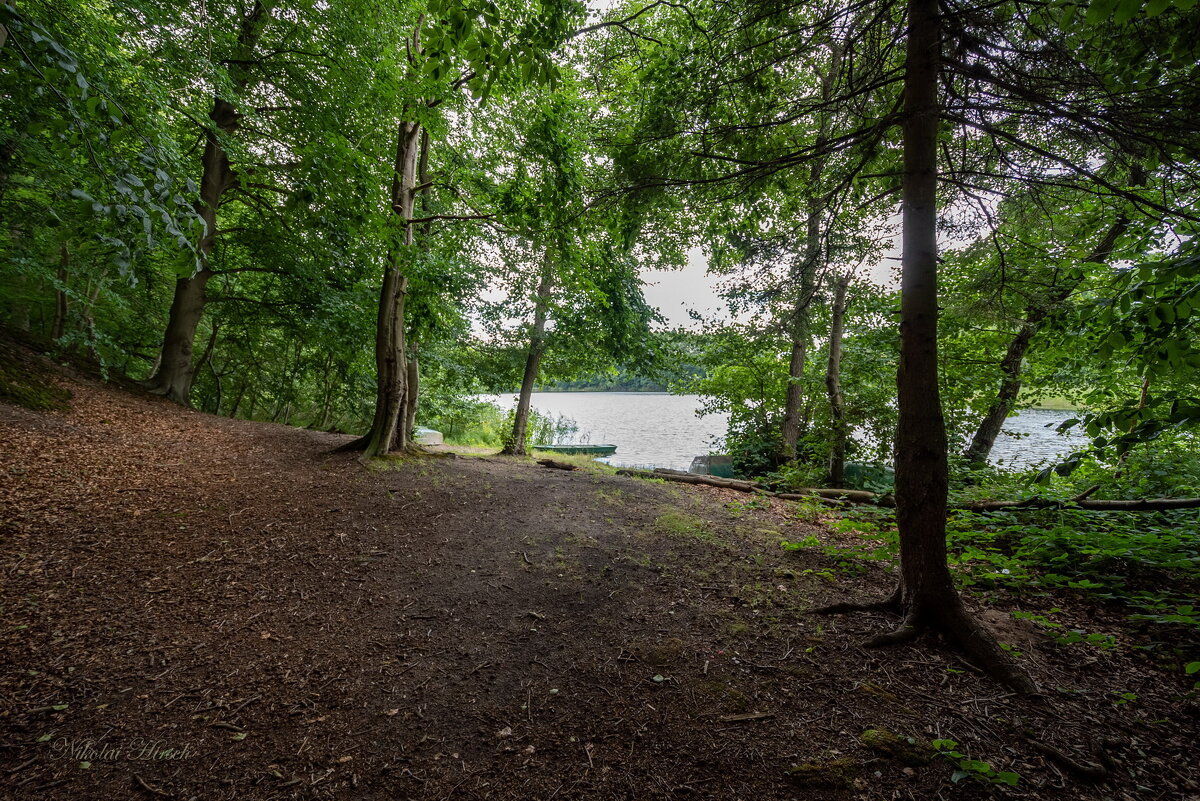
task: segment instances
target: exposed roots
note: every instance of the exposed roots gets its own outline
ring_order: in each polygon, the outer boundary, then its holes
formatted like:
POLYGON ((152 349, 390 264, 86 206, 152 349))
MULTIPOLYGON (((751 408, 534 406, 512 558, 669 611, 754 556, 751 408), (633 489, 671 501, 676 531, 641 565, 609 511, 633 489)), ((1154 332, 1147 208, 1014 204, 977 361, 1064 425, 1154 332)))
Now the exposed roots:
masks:
POLYGON ((841 602, 809 610, 809 614, 829 615, 836 614, 845 614, 861 612, 884 612, 898 615, 903 612, 903 606, 901 590, 899 584, 890 596, 880 600, 867 602, 841 602))
POLYGON ((930 624, 950 642, 959 647, 967 658, 973 662, 994 679, 1024 696, 1031 697, 1041 697, 1040 691, 1028 672, 1021 668, 1007 651, 1003 650, 993 635, 968 613, 955 595, 955 601, 928 613, 930 624))
POLYGON ((925 628, 915 616, 909 614, 898 628, 890 632, 883 633, 870 638, 863 643, 864 647, 884 647, 902 644, 916 640, 921 634, 925 633, 925 628))
POLYGON ((1106 780, 1110 774, 1111 759, 1104 750, 1102 743, 1093 743, 1092 752, 1097 761, 1093 763, 1073 758, 1060 749, 1036 739, 1032 732, 1026 731, 1023 733, 1028 744, 1067 772, 1084 781, 1097 783, 1106 780))
POLYGON ((863 643, 865 647, 885 647, 912 642, 928 631, 935 631, 960 650, 969 660, 994 679, 1024 696, 1037 697, 1041 695, 1031 676, 1016 663, 1008 652, 1002 649, 992 634, 969 614, 955 594, 945 603, 928 603, 917 606, 911 601, 903 601, 903 586, 898 586, 891 596, 883 600, 869 603, 839 603, 811 610, 815 614, 842 614, 868 611, 881 611, 905 614, 901 623, 895 630, 874 636, 863 643))

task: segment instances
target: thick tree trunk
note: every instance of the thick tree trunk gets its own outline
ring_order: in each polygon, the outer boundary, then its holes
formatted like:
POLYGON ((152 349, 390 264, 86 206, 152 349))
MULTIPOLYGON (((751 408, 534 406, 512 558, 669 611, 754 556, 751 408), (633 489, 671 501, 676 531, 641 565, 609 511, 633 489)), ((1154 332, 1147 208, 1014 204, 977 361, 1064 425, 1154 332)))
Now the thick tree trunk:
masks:
MULTIPOLYGON (((234 132, 238 125, 238 114, 232 103, 216 95, 209 116, 213 126, 204 130, 205 139, 199 197, 193 205, 206 227, 197 247, 200 268, 194 275, 177 280, 157 369, 145 383, 150 392, 163 395, 183 405, 190 405, 190 391, 196 369, 192 359, 195 335, 206 304, 206 286, 213 274, 209 260, 216 237, 218 210, 222 196, 235 180, 228 156, 220 142, 218 131, 225 134, 234 132)), ((248 14, 242 18, 231 73, 235 89, 241 91, 250 82, 246 66, 258 41, 267 14, 264 5, 256 0, 248 14)))
POLYGON ((212 272, 203 268, 192 277, 177 279, 160 356, 154 373, 146 383, 147 387, 152 393, 162 395, 185 406, 190 404, 190 392, 194 374, 193 355, 195 335, 205 307, 205 289, 212 272))
MULTIPOLYGON (((1010 343, 1000 363, 1002 377, 996 398, 983 417, 963 455, 970 467, 979 468, 985 465, 1005 422, 1015 405, 1022 386, 1022 366, 1024 357, 1043 323, 1070 295, 1081 282, 1077 280, 1060 287, 1040 305, 1029 311, 1024 322, 1010 343)), ((1122 212, 1105 232, 1091 253, 1085 258, 1085 262, 1102 263, 1108 260, 1130 223, 1128 216, 1122 212)), ((1143 180, 1137 172, 1134 181, 1143 180)))
MULTIPOLYGON (((213 274, 209 266, 209 257, 212 251, 217 228, 217 212, 221 197, 233 181, 233 174, 228 157, 218 140, 216 131, 210 128, 206 133, 199 198, 194 207, 206 226, 197 248, 201 266, 195 274, 177 279, 157 369, 146 383, 150 391, 185 405, 190 405, 190 392, 195 372, 193 353, 196 332, 206 304, 206 286, 213 274)), ((217 129, 228 132, 236 126, 236 113, 231 104, 216 97, 210 117, 217 129)))
MULTIPOLYGON (((900 582, 890 599, 870 606, 903 612, 905 618, 899 629, 867 642, 876 646, 907 642, 929 629, 938 630, 992 676, 1022 693, 1037 693, 1036 686, 999 646, 995 638, 967 612, 954 586, 947 563, 945 526, 946 522, 948 471, 945 426, 938 389, 936 191, 937 187, 938 89, 941 31, 938 0, 909 0, 904 102, 903 145, 904 173, 902 204, 901 353, 897 377, 898 411, 895 464, 896 516, 900 542, 900 582)), ((837 612, 865 608, 860 605, 841 604, 818 611, 837 612)))
POLYGON ((548 315, 554 275, 549 249, 544 260, 542 273, 535 301, 535 313, 526 362, 511 434, 511 439, 502 452, 513 455, 526 455, 527 451, 528 420, 531 403, 531 397, 537 378, 545 346, 545 329, 548 315))
POLYGON ((69 253, 67 245, 63 243, 60 249, 60 261, 56 276, 57 282, 55 289, 55 311, 50 340, 57 341, 65 334, 68 309, 68 300, 65 288, 68 279, 69 253))
POLYGON ((847 307, 847 293, 853 275, 846 273, 835 283, 830 327, 826 386, 830 409, 832 443, 830 457, 830 487, 839 488, 843 486, 847 436, 840 373, 845 314, 847 307))
MULTIPOLYGON (((401 219, 402 241, 389 252, 381 289, 376 338, 377 395, 375 413, 371 430, 365 438, 365 456, 374 457, 408 449, 410 432, 406 428, 407 362, 405 350, 405 301, 408 289, 408 276, 404 274, 401 263, 411 251, 414 239, 412 220, 414 208, 418 159, 422 130, 418 123, 401 122, 398 128, 391 201, 392 209, 401 219)), ((344 447, 356 447, 360 441, 356 441, 344 447)))

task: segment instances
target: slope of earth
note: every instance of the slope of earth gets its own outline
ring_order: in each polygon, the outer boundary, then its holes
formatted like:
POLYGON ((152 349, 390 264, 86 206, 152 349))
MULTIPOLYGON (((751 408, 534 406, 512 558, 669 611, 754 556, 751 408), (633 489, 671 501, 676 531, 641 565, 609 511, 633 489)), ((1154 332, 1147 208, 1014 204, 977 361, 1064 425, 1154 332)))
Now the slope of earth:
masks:
POLYGON ((892 573, 879 563, 841 564, 819 547, 784 554, 778 542, 843 537, 781 502, 584 471, 568 472, 488 458, 413 457, 370 467, 330 449, 346 438, 280 426, 218 419, 85 381, 62 381, 73 395, 68 410, 36 412, 0 403, 0 569, 3 579, 0 643, 0 797, 11 799, 177 798, 182 799, 612 799, 976 798, 999 792, 1030 798, 1186 798, 1195 794, 1196 708, 1177 681, 1147 670, 1126 653, 1054 646, 990 609, 1049 695, 1042 704, 1016 699, 933 642, 884 652, 862 650, 859 641, 893 622, 877 617, 817 618, 803 614, 810 605, 886 592, 892 573), (949 740, 993 772, 950 782, 958 757, 930 756, 934 739, 949 740), (1094 783, 1046 749, 1046 745, 1108 775, 1094 783), (998 782, 1010 772, 1021 775, 1014 789, 998 782))

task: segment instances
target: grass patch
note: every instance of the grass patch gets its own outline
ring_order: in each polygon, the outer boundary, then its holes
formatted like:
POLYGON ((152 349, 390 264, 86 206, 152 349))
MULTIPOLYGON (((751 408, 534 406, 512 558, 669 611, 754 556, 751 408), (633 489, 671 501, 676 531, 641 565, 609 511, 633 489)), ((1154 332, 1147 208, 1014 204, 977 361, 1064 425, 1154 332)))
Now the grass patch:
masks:
POLYGON ((711 527, 710 522, 697 517, 672 510, 660 515, 655 521, 654 526, 655 530, 661 533, 677 537, 695 539, 707 542, 713 542, 717 539, 711 527))

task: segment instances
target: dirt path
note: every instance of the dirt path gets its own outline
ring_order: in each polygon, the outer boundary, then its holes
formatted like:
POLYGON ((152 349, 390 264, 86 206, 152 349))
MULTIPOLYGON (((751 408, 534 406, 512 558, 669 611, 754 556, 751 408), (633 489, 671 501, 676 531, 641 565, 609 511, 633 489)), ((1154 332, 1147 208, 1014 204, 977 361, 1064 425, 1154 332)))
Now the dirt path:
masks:
POLYGON ((1017 793, 1026 797, 1187 798, 1194 789, 1195 706, 1179 700, 1179 688, 1125 654, 1056 647, 1029 639, 1020 645, 1052 697, 1043 708, 1013 698, 935 645, 881 652, 861 650, 855 643, 887 622, 871 618, 815 619, 804 608, 849 594, 883 593, 891 577, 881 564, 841 565, 818 548, 784 555, 778 541, 835 536, 784 506, 730 493, 483 458, 416 458, 379 470, 328 450, 345 438, 210 417, 90 384, 74 384, 71 411, 40 414, 0 403, 0 563, 4 584, 0 661, 0 796, 13 799, 188 798, 205 799, 714 798, 727 799, 987 797, 993 790, 980 780, 950 784, 950 760, 909 767, 859 739, 873 727, 920 739, 949 738, 996 768, 1022 774, 1017 793), (1019 725, 1086 760, 1088 743, 1110 737, 1116 777, 1099 787, 1067 775, 1016 735, 1019 725), (1118 704, 1115 690, 1137 693, 1137 703, 1118 704))

